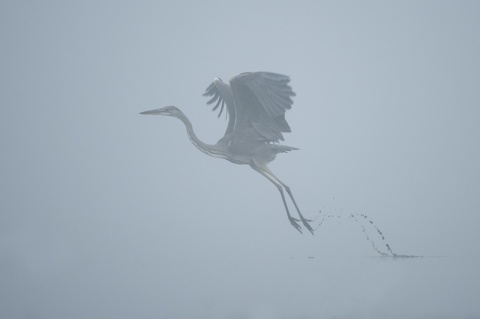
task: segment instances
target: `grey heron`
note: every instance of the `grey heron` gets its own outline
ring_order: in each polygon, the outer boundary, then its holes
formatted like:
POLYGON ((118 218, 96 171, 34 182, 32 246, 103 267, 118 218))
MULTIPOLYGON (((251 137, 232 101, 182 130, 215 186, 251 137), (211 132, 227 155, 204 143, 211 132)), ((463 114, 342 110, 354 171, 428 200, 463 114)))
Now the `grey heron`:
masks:
POLYGON ((301 233, 302 229, 298 222, 301 221, 305 228, 313 234, 313 229, 306 218, 301 213, 289 187, 277 177, 273 173, 268 167, 268 163, 274 160, 277 154, 297 150, 297 148, 276 144, 284 139, 282 133, 291 131, 285 117, 286 110, 291 109, 293 102, 291 97, 295 95, 289 83, 290 78, 284 75, 267 72, 249 72, 239 74, 226 83, 216 77, 203 94, 212 98, 206 104, 216 103, 212 110, 220 108, 219 117, 225 108, 229 119, 224 136, 215 144, 207 144, 198 139, 189 120, 184 113, 174 106, 169 106, 139 113, 146 115, 160 115, 176 117, 184 123, 190 141, 201 151, 210 156, 225 159, 233 163, 247 165, 265 177, 276 186, 279 191, 290 223, 301 233), (291 216, 285 197, 284 190, 287 192, 297 212, 300 220, 291 216))

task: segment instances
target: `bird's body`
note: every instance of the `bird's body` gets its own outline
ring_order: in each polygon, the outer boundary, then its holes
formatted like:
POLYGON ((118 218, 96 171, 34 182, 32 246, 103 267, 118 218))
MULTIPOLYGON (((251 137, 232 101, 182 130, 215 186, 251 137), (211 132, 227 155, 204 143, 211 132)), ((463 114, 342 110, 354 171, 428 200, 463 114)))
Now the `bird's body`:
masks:
POLYGON ((215 103, 214 110, 220 107, 219 117, 223 111, 225 107, 229 118, 228 126, 223 137, 215 144, 207 144, 198 139, 188 118, 177 107, 171 106, 140 113, 147 115, 163 115, 176 117, 184 123, 190 140, 199 150, 210 156, 225 159, 233 163, 248 165, 271 181, 279 190, 290 222, 297 230, 302 232, 297 220, 291 216, 285 198, 283 190, 285 189, 290 197, 304 226, 313 234, 313 230, 298 208, 289 187, 277 178, 266 165, 275 159, 277 154, 298 149, 289 146, 274 144, 284 139, 282 133, 290 132, 290 128, 285 119, 285 113, 293 104, 291 97, 295 95, 288 83, 290 80, 288 76, 266 72, 250 72, 240 74, 232 78, 228 84, 217 78, 208 86, 204 95, 213 97, 206 103, 210 104, 215 103))

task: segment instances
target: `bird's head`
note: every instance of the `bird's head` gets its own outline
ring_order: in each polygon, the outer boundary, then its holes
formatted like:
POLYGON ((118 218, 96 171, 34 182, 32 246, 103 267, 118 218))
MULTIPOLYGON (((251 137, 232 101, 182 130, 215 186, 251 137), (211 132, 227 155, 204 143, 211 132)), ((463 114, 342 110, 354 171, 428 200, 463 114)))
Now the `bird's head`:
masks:
POLYGON ((177 107, 173 106, 169 106, 158 109, 156 109, 142 112, 139 114, 148 115, 157 115, 172 116, 177 117, 182 114, 183 114, 177 107))

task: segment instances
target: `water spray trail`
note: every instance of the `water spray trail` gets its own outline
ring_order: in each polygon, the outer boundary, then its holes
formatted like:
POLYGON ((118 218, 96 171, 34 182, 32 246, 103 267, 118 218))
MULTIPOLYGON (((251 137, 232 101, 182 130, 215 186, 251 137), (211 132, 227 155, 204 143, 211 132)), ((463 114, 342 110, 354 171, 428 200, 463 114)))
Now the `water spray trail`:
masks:
MULTIPOLYGON (((392 253, 390 249, 390 251, 392 254, 392 255, 390 255, 387 253, 380 251, 377 247, 375 243, 369 236, 364 225, 358 221, 357 217, 355 216, 359 214, 350 214, 350 216, 349 217, 354 219, 355 222, 360 225, 364 234, 366 238, 370 243, 375 251, 382 256, 393 256, 393 251, 392 253)), ((382 234, 382 240, 384 240, 385 239, 382 234)), ((387 243, 386 245, 388 247, 389 247, 387 243)), ((364 217, 361 215, 360 215, 360 216, 364 217)))
MULTIPOLYGON (((410 255, 398 254, 393 251, 389 243, 387 242, 384 234, 371 219, 370 220, 366 214, 353 213, 348 215, 348 218, 352 220, 361 227, 363 233, 366 239, 371 245, 374 250, 382 257, 405 258, 412 258, 421 257, 423 256, 410 255), (376 242, 373 240, 363 222, 363 220, 366 220, 370 226, 374 228, 375 232, 380 236, 381 240, 386 248, 386 252, 378 248, 378 241, 376 242)), ((342 210, 339 214, 335 208, 333 214, 325 215, 321 218, 316 228, 314 228, 315 231, 320 228, 327 219, 337 218, 338 219, 344 217, 342 210)), ((324 205, 315 219, 316 220, 321 216, 324 209, 325 205, 324 205)))

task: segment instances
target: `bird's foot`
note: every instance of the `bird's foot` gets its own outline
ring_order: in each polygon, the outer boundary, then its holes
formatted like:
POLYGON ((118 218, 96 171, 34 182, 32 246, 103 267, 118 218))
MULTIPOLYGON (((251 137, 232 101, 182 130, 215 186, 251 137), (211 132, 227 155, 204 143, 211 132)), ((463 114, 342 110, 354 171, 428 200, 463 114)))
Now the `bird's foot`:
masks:
POLYGON ((312 221, 308 219, 306 219, 302 217, 301 220, 306 229, 309 230, 312 235, 314 235, 314 231, 310 224, 308 223, 312 221))
POLYGON ((294 226, 301 234, 302 232, 300 225, 296 222, 301 221, 297 219, 290 216, 289 219, 290 222, 292 226, 294 226))

